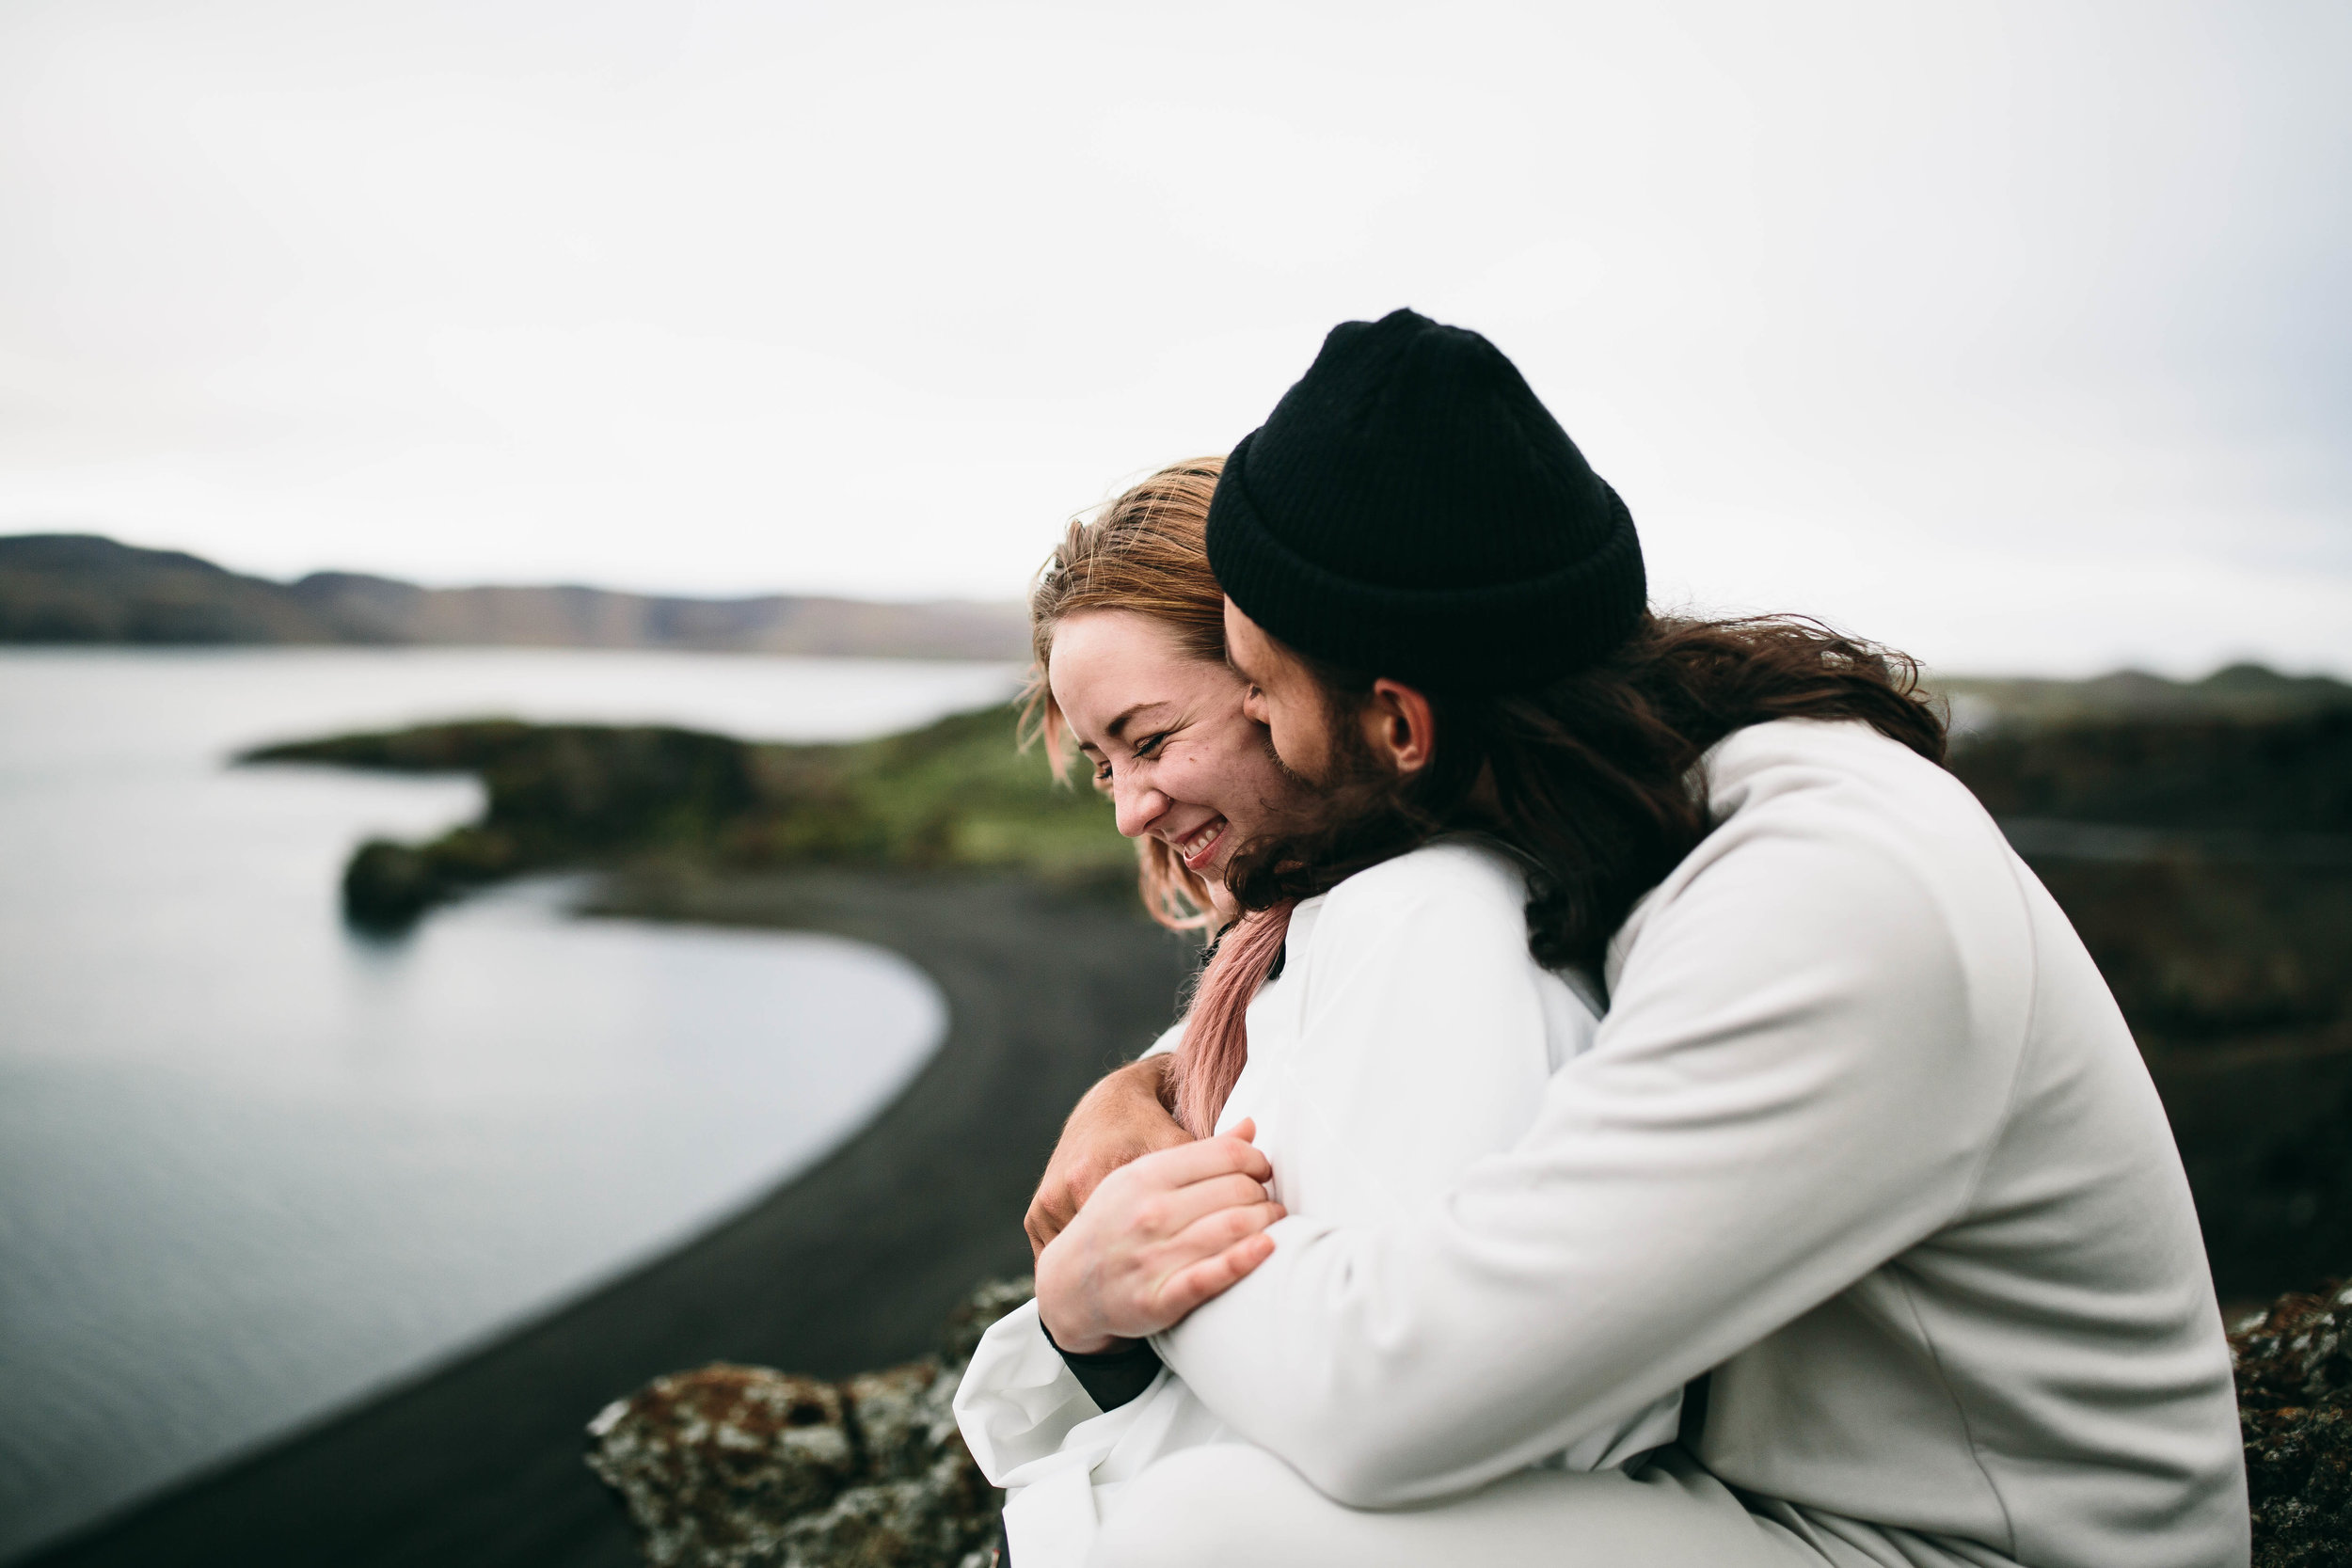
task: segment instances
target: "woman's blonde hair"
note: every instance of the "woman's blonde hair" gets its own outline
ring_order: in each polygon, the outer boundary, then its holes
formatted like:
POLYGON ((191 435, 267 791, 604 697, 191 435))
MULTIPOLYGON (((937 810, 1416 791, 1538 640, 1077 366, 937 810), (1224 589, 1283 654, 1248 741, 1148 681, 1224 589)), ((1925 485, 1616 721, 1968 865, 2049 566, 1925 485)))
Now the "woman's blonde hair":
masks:
MULTIPOLYGON (((1224 459, 1207 456, 1165 467, 1092 513, 1073 519, 1036 579, 1029 597, 1033 662, 1022 695, 1025 739, 1042 739, 1055 769, 1065 776, 1074 752, 1065 722, 1049 686, 1051 648, 1061 621, 1086 611, 1115 610, 1141 614, 1172 629, 1186 654, 1214 663, 1225 660, 1223 594, 1206 562, 1205 518, 1224 459)), ((1139 893, 1153 919, 1173 929, 1204 929, 1211 921, 1209 891, 1164 842, 1149 835, 1136 839, 1139 893)))

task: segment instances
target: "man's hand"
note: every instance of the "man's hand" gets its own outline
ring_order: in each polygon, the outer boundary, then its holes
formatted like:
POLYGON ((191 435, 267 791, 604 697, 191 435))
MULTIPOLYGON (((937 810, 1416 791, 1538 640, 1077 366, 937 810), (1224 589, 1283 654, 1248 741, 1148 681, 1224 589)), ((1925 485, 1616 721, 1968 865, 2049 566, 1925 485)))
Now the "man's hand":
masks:
POLYGON ((1193 1140, 1169 1115, 1160 1097, 1169 1058, 1160 1055, 1145 1058, 1104 1077, 1084 1096, 1068 1119, 1024 1223, 1036 1256, 1060 1233, 1107 1175, 1144 1155, 1193 1140))
POLYGON ((1232 1133, 1160 1150, 1129 1163, 1104 1178, 1074 1219, 1037 1257, 1036 1286, 1041 1319, 1056 1345, 1077 1354, 1092 1354, 1165 1329, 1240 1279, 1270 1256, 1275 1243, 1262 1233, 1285 1212, 1263 1190, 1273 1168, 1253 1142, 1254 1123, 1245 1120, 1232 1133))

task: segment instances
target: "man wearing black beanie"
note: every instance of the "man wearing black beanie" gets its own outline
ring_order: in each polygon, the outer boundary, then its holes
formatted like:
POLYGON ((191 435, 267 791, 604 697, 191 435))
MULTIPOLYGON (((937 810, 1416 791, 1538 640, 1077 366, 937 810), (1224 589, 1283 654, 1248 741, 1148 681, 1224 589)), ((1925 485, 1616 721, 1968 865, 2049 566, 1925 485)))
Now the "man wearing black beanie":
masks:
POLYGON ((1527 691, 1590 665, 1623 643, 1645 612, 1645 583, 1640 546, 1626 504, 1596 473, 1509 360, 1482 336, 1400 309, 1378 321, 1337 326, 1309 372, 1229 457, 1208 517, 1211 565, 1234 606, 1290 648, 1339 667, 1376 673, 1440 691, 1527 691))
MULTIPOLYGON (((1441 1192, 1404 1192, 1389 1223, 1263 1217, 1264 1157, 1235 1135, 1174 1146, 1158 1058, 1106 1078, 1073 1116, 1031 1212, 1041 1325, 1066 1354, 1158 1354, 1224 1432, 1121 1479, 1088 1560, 1098 1568, 1263 1564, 2000 1568, 2245 1568, 2251 1549, 2233 1375, 2194 1210, 2160 1101, 2113 998, 2064 915, 1942 760, 1943 725, 1900 657, 1796 619, 1675 620, 1649 613, 1630 516, 1500 353, 1481 337, 1406 312, 1335 328, 1310 372, 1232 454, 1211 505, 1206 547, 1227 597, 1227 651, 1280 758, 1327 790, 1322 817, 1247 846, 1226 863, 1227 891, 1264 920, 1447 833, 1481 834, 1524 868, 1531 953, 1606 1005, 1594 1043, 1552 1076, 1531 1131, 1441 1192), (1577 1474, 1553 1462, 1581 1435, 1690 1386, 1679 1438, 1628 1465, 1577 1474)), ((1406 958, 1349 973, 1375 996, 1446 985, 1406 958)), ((1440 1033, 1415 1044, 1434 1075, 1467 1043, 1440 1033)))

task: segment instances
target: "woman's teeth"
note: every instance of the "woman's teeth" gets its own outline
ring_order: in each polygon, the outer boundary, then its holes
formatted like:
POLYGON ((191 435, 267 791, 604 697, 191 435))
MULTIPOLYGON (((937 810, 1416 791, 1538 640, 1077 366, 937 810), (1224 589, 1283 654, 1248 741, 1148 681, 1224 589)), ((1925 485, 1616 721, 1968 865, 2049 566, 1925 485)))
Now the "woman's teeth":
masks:
POLYGON ((1225 819, 1218 817, 1176 843, 1179 852, 1190 867, 1197 870, 1199 859, 1216 843, 1227 825, 1225 819))

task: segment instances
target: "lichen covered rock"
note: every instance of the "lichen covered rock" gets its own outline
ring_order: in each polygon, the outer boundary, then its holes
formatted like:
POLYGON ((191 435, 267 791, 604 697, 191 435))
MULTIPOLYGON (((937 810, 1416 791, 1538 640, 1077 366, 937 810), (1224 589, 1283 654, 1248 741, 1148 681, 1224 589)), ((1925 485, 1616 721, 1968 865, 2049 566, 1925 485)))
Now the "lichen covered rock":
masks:
POLYGON ((957 1440, 952 1453, 943 1454, 923 1477, 851 1487, 842 1492, 823 1513, 793 1518, 782 1531, 787 1553, 773 1561, 821 1568, 986 1568, 992 1560, 1002 1497, 988 1486, 957 1440))
POLYGON ((946 1376, 942 1363, 929 1359, 882 1370, 857 1374, 841 1385, 869 1474, 881 1481, 904 1481, 927 1476, 937 1456, 946 1446, 960 1441, 950 1402, 961 1376, 961 1362, 955 1376, 946 1376))
POLYGON ((2290 1294, 2232 1334, 2255 1539, 2252 1568, 2352 1568, 2352 1285, 2342 1285, 2314 1295, 2290 1294))
MULTIPOLYGON (((1031 1296, 1028 1279, 983 1285, 950 1319, 942 1354, 832 1384, 764 1369, 720 1365, 658 1379, 591 1422, 588 1464, 622 1498, 655 1568, 989 1568, 1002 1500, 973 1465, 954 1423, 950 1401, 982 1333, 1031 1296)), ((2313 1294, 2290 1294, 2232 1333, 2252 1510, 2253 1568, 2352 1568, 2352 1283, 2313 1294)))
POLYGON ((590 1424, 587 1463, 624 1503, 654 1568, 987 1568, 1002 1502, 973 1464, 955 1425, 950 1401, 985 1327, 1030 1298, 1026 1279, 985 1285, 950 1320, 944 1354, 831 1383, 761 1368, 719 1365, 662 1377, 599 1413, 590 1424))
POLYGON ((657 1379, 631 1398, 607 1407, 592 1421, 589 1464, 622 1497, 643 1531, 648 1559, 656 1565, 780 1563, 781 1525, 792 1517, 827 1507, 860 1470, 840 1392, 834 1385, 762 1369, 720 1364, 657 1379))

